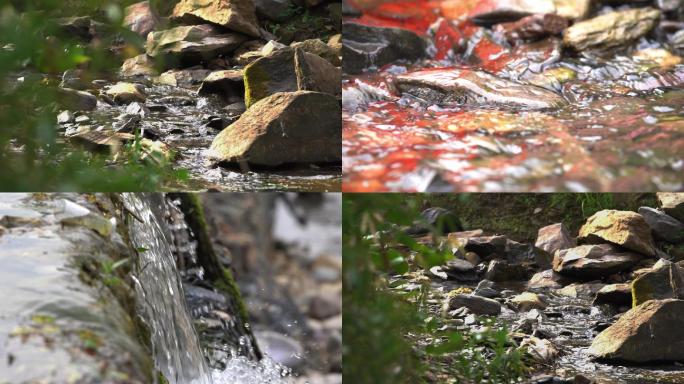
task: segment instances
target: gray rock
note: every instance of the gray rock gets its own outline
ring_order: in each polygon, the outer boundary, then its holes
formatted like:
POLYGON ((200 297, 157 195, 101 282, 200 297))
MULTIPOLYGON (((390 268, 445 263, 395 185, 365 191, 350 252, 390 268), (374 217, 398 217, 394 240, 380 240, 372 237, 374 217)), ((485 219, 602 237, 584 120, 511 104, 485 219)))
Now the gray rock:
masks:
POLYGON ((552 269, 548 269, 534 274, 528 282, 527 287, 529 289, 561 288, 571 282, 571 279, 556 272, 552 269))
POLYGON ((197 93, 201 95, 210 94, 219 94, 229 103, 241 102, 244 98, 245 89, 242 70, 225 70, 210 73, 204 80, 197 93))
POLYGON ((479 282, 477 286, 473 293, 475 295, 493 299, 494 298, 501 297, 501 293, 494 288, 494 282, 486 279, 479 282))
POLYGON ((535 243, 535 246, 553 255, 558 250, 575 247, 576 243, 563 223, 557 223, 555 224, 549 225, 539 229, 537 239, 535 243))
POLYGON ((526 266, 522 264, 509 264, 508 262, 501 260, 491 260, 486 270, 485 277, 486 279, 497 282, 507 281, 526 280, 531 273, 530 269, 526 266))
POLYGON ((605 286, 598 291, 594 299, 593 304, 608 304, 620 306, 631 306, 632 300, 631 284, 620 283, 622 284, 610 284, 605 286))
POLYGON ((342 37, 343 51, 343 69, 346 74, 358 74, 371 67, 379 67, 399 60, 408 61, 414 61, 426 56, 427 42, 414 33, 405 29, 372 27, 354 23, 343 23, 344 33, 342 37))
POLYGON ((292 0, 255 0, 256 11, 259 16, 273 21, 280 22, 286 21, 292 17, 291 7, 293 6, 292 0))
POLYGON ((684 242, 684 224, 670 216, 656 209, 645 207, 640 207, 637 212, 642 215, 650 227, 655 237, 674 244, 684 242))
POLYGON ((123 25, 133 31, 144 37, 146 37, 149 32, 154 31, 160 21, 157 15, 156 16, 150 7, 149 1, 143 1, 131 5, 125 8, 124 14, 125 14, 123 25))
POLYGON ((666 260, 661 259, 653 266, 651 270, 636 278, 632 283, 632 298, 633 306, 639 305, 649 300, 655 299, 659 300, 671 298, 684 299, 684 280, 682 276, 682 270, 677 265, 666 260))
POLYGON ((501 311, 501 305, 498 301, 479 296, 466 294, 458 294, 446 299, 444 303, 444 312, 464 307, 471 311, 473 313, 480 315, 498 315, 501 311))
POLYGON ((71 123, 75 121, 75 117, 73 113, 69 110, 65 110, 58 114, 57 119, 58 124, 64 124, 71 123))
POLYGON ((82 110, 87 111, 96 109, 97 103, 97 98, 93 95, 89 93, 68 88, 59 88, 58 91, 59 97, 58 101, 61 105, 73 110, 82 110))

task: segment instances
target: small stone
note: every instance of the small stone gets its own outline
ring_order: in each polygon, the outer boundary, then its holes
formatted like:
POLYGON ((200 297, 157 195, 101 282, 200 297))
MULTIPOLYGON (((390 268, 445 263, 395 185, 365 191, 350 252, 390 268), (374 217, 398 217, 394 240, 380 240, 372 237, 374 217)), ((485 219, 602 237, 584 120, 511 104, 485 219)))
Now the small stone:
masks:
POLYGON ((518 309, 520 311, 526 312, 533 309, 537 309, 541 310, 545 309, 548 305, 540 296, 534 293, 530 292, 524 292, 512 298, 511 301, 518 309))
POLYGON ((108 96, 112 97, 115 102, 119 104, 128 104, 134 102, 140 102, 144 103, 147 97, 144 92, 144 88, 142 85, 130 83, 123 82, 119 82, 107 90, 106 93, 108 96))
POLYGON ((444 303, 444 308, 445 312, 464 307, 468 309, 472 312, 479 315, 498 315, 501 311, 501 304, 495 300, 469 294, 458 294, 446 299, 444 303))
POLYGON ((66 110, 57 115, 57 120, 58 124, 65 124, 74 122, 75 116, 74 118, 74 114, 70 111, 66 110))

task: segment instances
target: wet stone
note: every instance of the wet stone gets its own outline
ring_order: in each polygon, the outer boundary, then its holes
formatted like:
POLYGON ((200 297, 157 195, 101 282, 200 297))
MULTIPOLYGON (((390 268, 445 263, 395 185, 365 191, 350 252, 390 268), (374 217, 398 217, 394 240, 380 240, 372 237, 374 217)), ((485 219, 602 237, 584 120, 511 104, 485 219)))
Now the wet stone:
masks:
POLYGON ((499 78, 482 71, 463 69, 455 69, 451 70, 426 70, 398 76, 393 83, 402 94, 409 95, 430 104, 447 105, 470 105, 475 106, 490 105, 515 109, 551 109, 560 107, 566 103, 562 97, 545 89, 529 85, 525 85, 499 78))
POLYGON ((342 64, 344 72, 348 74, 358 74, 369 68, 377 68, 400 60, 412 62, 426 56, 427 43, 420 37, 411 31, 395 28, 385 28, 366 26, 354 23, 344 23, 343 27, 344 31, 342 38, 344 60, 342 64))

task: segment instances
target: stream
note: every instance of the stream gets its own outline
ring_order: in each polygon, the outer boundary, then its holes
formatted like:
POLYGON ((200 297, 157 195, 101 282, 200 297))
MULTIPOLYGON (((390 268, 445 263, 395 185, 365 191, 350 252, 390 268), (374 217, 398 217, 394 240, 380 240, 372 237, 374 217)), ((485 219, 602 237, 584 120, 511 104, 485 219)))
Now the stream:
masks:
MULTIPOLYGON (((684 65, 667 38, 670 32, 664 26, 617 49, 595 52, 589 50, 576 52, 563 45, 560 38, 536 36, 532 41, 505 39, 504 24, 481 26, 462 20, 468 17, 454 11, 447 16, 449 6, 475 2, 449 1, 357 2, 366 8, 346 19, 349 24, 407 30, 428 41, 423 53, 397 48, 413 39, 377 41, 378 52, 394 57, 411 53, 425 58, 405 57, 393 61, 373 53, 363 43, 368 37, 362 29, 347 37, 350 51, 363 51, 371 65, 345 75, 343 81, 343 120, 344 190, 351 192, 391 191, 408 192, 590 191, 681 190, 684 186, 681 175, 684 168, 684 65), (461 75, 483 90, 478 97, 449 102, 435 91, 449 90, 449 76, 459 72, 477 75, 461 75), (521 93, 530 100, 506 98, 505 87, 522 86, 530 90, 521 93), (417 92, 405 89, 406 78, 423 85, 417 92), (558 98, 556 105, 548 105, 549 95, 558 98), (543 91, 547 96, 534 95, 543 91)), ((596 14, 602 15, 628 7, 597 7, 596 14)), ((506 4, 494 1, 485 4, 506 4)))
MULTIPOLYGON (((203 316, 189 307, 198 294, 183 283, 174 259, 178 244, 172 241, 173 232, 164 219, 172 212, 163 194, 125 194, 113 197, 127 214, 127 232, 138 256, 130 276, 134 286, 128 295, 133 295, 137 314, 150 331, 151 357, 131 329, 133 323, 126 308, 128 304, 112 298, 126 291, 126 285, 115 277, 116 264, 106 261, 118 254, 126 254, 130 249, 118 232, 113 230, 118 218, 105 219, 99 211, 108 209, 108 198, 102 195, 54 194, 0 194, 0 259, 7 267, 0 270, 0 283, 6 298, 0 305, 0 343, 3 353, 0 369, 0 383, 37 382, 82 382, 147 383, 151 364, 171 383, 216 384, 287 383, 290 370, 267 357, 256 361, 252 336, 240 330, 237 309, 229 298, 214 293, 223 304, 220 308, 227 318, 217 326, 223 329, 220 346, 207 344, 199 339, 195 328, 196 316, 203 316), (111 265, 100 272, 91 271, 94 265, 111 265), (103 273, 92 281, 86 276, 93 273, 103 273), (215 349, 225 352, 217 359, 215 349)), ((193 243, 186 243, 189 252, 194 252, 193 243)))

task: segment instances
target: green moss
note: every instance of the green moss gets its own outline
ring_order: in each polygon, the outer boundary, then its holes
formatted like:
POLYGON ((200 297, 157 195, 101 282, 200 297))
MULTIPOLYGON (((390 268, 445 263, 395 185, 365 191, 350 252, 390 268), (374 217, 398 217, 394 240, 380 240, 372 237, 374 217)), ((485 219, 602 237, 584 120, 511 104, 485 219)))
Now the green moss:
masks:
POLYGON ((243 77, 245 88, 245 104, 248 109, 250 107, 261 99, 264 98, 268 91, 266 84, 270 81, 270 75, 260 66, 253 63, 247 66, 246 66, 243 72, 243 77))
POLYGON ((243 301, 236 283, 231 272, 227 269, 223 269, 223 275, 221 278, 213 280, 214 287, 226 293, 229 297, 233 298, 237 307, 241 319, 245 324, 249 322, 249 318, 246 306, 243 301))

